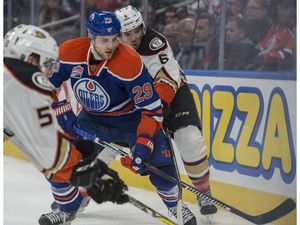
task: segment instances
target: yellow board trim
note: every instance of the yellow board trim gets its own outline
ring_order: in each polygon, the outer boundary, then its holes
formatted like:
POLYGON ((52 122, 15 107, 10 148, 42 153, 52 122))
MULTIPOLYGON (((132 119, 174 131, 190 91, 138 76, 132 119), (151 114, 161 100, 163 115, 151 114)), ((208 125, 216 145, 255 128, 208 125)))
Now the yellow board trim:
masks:
POLYGON ((7 156, 11 156, 19 159, 28 160, 24 155, 10 140, 6 140, 4 143, 3 148, 4 148, 3 150, 3 154, 7 156))
MULTIPOLYGON (((221 182, 211 181, 210 183, 211 189, 213 196, 222 201, 240 210, 252 215, 258 215, 270 210, 278 205, 287 198, 286 197, 266 192, 256 190, 221 182), (241 204, 246 202, 248 204, 241 204)), ((110 167, 118 171, 118 173, 128 186, 132 186, 149 190, 155 191, 155 189, 149 181, 148 176, 140 176, 123 167, 119 161, 113 161, 110 165, 110 167)), ((21 159, 27 159, 17 148, 10 140, 4 142, 4 155, 12 156, 21 159)), ((272 224, 277 225, 296 225, 296 210, 282 218, 276 221, 272 222, 272 224)), ((183 199, 192 203, 196 203, 195 195, 188 191, 183 190, 183 199)), ((181 175, 182 180, 186 183, 191 184, 190 179, 185 175, 181 175)))

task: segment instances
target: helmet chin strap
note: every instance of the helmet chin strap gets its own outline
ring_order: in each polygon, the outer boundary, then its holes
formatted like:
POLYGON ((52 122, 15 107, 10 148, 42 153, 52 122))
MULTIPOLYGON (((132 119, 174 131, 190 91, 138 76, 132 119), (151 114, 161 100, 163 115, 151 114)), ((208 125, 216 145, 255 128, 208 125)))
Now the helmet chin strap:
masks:
POLYGON ((94 56, 96 60, 102 60, 102 58, 97 51, 94 46, 92 42, 91 45, 91 50, 93 54, 93 56, 94 56))

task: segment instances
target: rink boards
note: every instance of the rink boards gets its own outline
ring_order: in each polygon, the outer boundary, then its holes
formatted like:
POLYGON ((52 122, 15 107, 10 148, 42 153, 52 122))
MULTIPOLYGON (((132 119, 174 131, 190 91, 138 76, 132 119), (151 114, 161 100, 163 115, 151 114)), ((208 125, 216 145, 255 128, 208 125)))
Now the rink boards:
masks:
MULTIPOLYGON (((236 200, 236 204, 241 204, 250 212, 251 208, 263 205, 271 208, 275 206, 278 196, 296 198, 296 81, 295 74, 269 73, 211 72, 187 71, 189 84, 194 96, 202 122, 203 134, 207 142, 209 158, 211 169, 211 179, 222 184, 226 183, 226 190, 220 195, 229 202, 236 200), (242 188, 234 191, 227 185, 231 185, 242 188)), ((296 224, 296 219, 291 216, 289 221, 281 220, 277 224, 296 224)))
MULTIPOLYGON (((274 207, 287 197, 296 198, 296 80, 294 74, 267 73, 252 73, 205 71, 193 71, 189 70, 187 78, 195 100, 202 122, 203 134, 207 142, 207 149, 211 171, 211 185, 213 196, 235 207, 254 215, 267 211, 274 207)), ((120 166, 119 162, 115 161, 111 164, 120 174, 127 184, 153 190, 146 178, 135 175, 120 166)), ((296 213, 294 212, 274 223, 287 225, 296 224, 296 213)), ((19 154, 10 142, 6 142, 4 147, 7 154, 19 154)), ((184 192, 184 199, 191 201, 196 201, 192 194, 184 192)), ((183 180, 189 184, 189 181, 184 173, 182 163, 179 162, 183 180)))

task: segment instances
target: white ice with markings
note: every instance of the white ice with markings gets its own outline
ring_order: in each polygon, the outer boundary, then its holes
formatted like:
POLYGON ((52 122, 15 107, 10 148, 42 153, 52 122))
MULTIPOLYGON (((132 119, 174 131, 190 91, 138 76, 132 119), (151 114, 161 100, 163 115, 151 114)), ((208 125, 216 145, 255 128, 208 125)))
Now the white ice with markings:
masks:
MULTIPOLYGON (((5 156, 3 166, 4 164, 4 225, 29 225, 38 224, 39 216, 44 213, 50 212, 50 205, 53 199, 48 182, 29 162, 5 156)), ((77 215, 76 219, 72 223, 72 225, 138 225, 142 224, 149 225, 161 224, 159 221, 148 215, 134 206, 128 203, 123 205, 117 205, 110 202, 99 205, 92 201, 85 211, 77 215)), ((220 210, 212 216, 211 223, 208 223, 209 220, 200 214, 197 204, 189 204, 190 208, 196 216, 198 225, 250 225, 253 224, 228 212, 220 210)), ((168 212, 159 198, 156 193, 135 188, 130 187, 129 193, 134 197, 150 207, 155 209, 163 215, 168 216, 168 212)), ((174 221, 176 220, 171 217, 174 221)))

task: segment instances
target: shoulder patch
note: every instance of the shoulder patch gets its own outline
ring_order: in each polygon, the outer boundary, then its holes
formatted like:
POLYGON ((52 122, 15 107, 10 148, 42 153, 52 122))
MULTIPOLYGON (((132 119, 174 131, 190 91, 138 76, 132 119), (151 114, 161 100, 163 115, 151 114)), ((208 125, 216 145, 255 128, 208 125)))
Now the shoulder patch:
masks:
POLYGON ((165 44, 160 38, 156 37, 155 37, 150 41, 149 46, 149 48, 154 51, 155 51, 165 46, 165 44))
POLYGON ((165 49, 167 46, 167 41, 163 35, 150 28, 147 28, 146 33, 143 37, 142 40, 142 42, 140 46, 137 50, 138 53, 143 56, 150 55, 154 55, 165 49))
POLYGON ((48 78, 49 77, 52 77, 53 73, 58 73, 60 68, 60 61, 58 60, 54 60, 56 61, 51 62, 50 69, 47 73, 48 78))
POLYGON ((34 73, 33 73, 32 77, 32 81, 36 86, 40 88, 48 91, 52 91, 50 83, 47 77, 41 72, 36 72, 34 73))
POLYGON ((10 70, 10 74, 19 82, 26 87, 31 89, 32 90, 42 94, 52 96, 52 91, 50 87, 50 83, 48 79, 37 67, 25 62, 21 61, 17 59, 9 58, 4 58, 4 65, 9 72, 10 70))
POLYGON ((59 72, 60 66, 60 64, 59 60, 57 60, 53 62, 51 66, 51 70, 54 72, 59 72))

